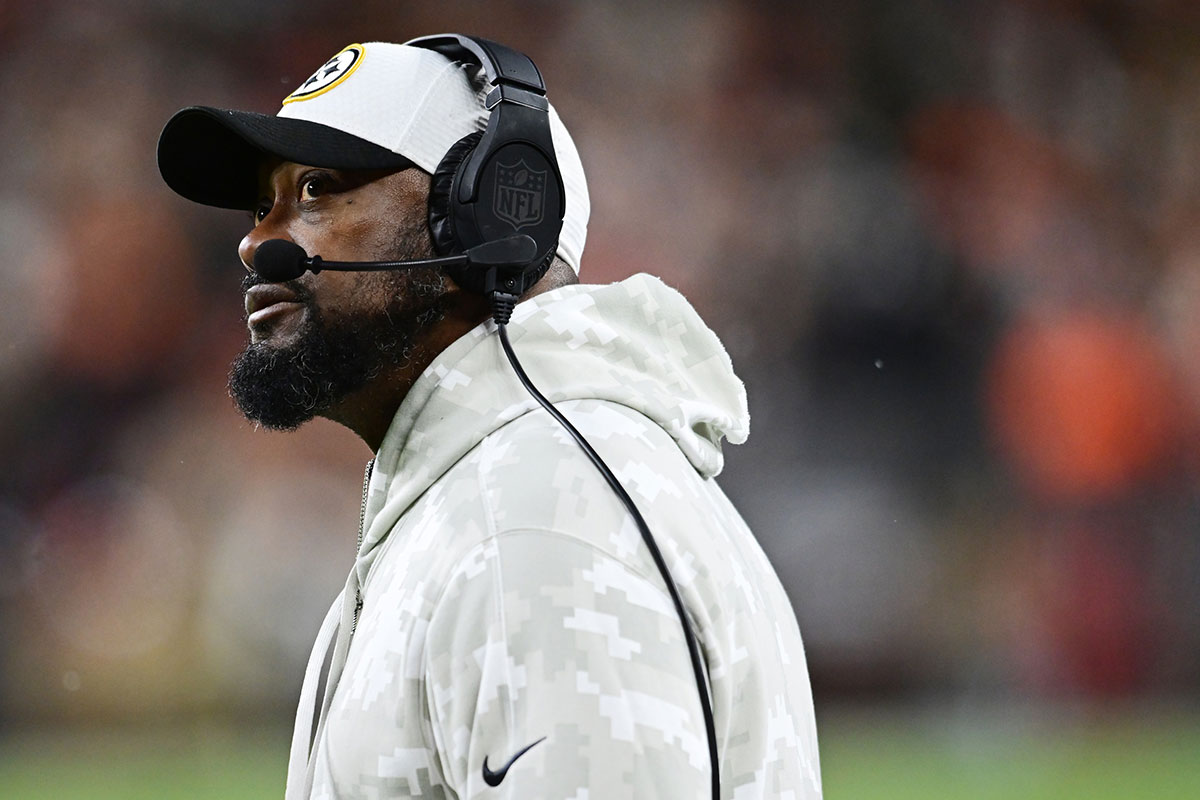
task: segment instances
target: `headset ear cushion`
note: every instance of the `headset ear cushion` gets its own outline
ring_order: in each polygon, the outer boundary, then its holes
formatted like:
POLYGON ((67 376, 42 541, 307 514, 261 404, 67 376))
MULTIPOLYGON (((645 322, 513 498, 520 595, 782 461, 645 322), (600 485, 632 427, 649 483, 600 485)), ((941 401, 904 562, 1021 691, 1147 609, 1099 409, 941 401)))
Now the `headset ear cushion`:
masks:
POLYGON ((461 253, 466 249, 458 239, 454 228, 453 193, 455 178, 460 168, 473 151, 483 135, 482 131, 472 133, 456 142, 447 152, 439 164, 432 177, 428 204, 429 214, 429 227, 434 248, 439 255, 447 255, 461 253))

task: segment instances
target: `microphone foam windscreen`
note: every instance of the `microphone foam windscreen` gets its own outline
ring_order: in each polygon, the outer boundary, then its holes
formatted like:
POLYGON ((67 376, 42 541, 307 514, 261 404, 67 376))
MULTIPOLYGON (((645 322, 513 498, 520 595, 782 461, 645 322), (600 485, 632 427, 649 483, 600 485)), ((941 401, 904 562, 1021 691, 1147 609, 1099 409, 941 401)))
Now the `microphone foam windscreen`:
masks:
POLYGON ((273 239, 262 243, 258 248, 253 259, 253 268, 258 275, 268 282, 277 283, 295 279, 307 270, 307 255, 302 247, 290 241, 279 239, 273 239))

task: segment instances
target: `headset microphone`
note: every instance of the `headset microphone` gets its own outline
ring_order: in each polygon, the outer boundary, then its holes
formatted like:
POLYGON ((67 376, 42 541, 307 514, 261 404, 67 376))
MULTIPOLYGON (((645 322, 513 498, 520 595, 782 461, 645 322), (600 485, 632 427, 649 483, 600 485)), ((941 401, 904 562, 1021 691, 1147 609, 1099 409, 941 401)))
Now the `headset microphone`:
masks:
POLYGON ((276 283, 294 280, 308 270, 316 274, 323 270, 350 271, 378 271, 428 267, 478 267, 484 269, 524 268, 538 256, 537 243, 530 236, 519 234, 485 242, 470 248, 461 254, 427 259, 391 261, 355 262, 327 261, 318 256, 309 257, 302 247, 288 240, 274 239, 264 242, 258 247, 253 260, 253 270, 267 282, 276 283))

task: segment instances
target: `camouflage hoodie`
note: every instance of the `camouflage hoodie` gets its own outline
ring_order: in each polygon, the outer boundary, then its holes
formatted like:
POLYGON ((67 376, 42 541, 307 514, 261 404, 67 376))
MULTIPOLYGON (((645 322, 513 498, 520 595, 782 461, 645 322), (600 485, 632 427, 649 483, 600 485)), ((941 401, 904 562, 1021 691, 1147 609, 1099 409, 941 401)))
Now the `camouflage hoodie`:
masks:
MULTIPOLYGON (((401 405, 368 474, 360 550, 346 588, 321 627, 302 693, 288 779, 289 798, 708 798, 710 770, 703 719, 679 619, 636 527, 594 466, 517 381, 489 322, 449 346, 424 373, 401 405), (317 700, 319 675, 332 639, 334 650, 322 701, 317 700), (309 757, 315 706, 321 716, 309 757)), ((683 297, 651 276, 639 275, 611 286, 568 286, 518 305, 508 329, 514 348, 531 379, 599 451, 643 512, 671 570, 705 654, 721 760, 723 798, 819 798, 821 794, 813 705, 800 634, 785 593, 753 536, 713 480, 723 467, 721 440, 741 443, 749 433, 745 394, 722 346, 683 297)))

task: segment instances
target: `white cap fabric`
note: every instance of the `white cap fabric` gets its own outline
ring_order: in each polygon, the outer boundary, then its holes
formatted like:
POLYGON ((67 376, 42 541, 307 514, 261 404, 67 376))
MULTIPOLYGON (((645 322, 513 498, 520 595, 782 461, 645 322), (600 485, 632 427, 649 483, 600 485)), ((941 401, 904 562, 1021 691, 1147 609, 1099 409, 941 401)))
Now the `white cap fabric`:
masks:
MULTIPOLYGON (((484 105, 489 87, 477 65, 456 63, 434 50, 400 44, 374 42, 349 45, 329 60, 287 98, 276 116, 205 107, 182 109, 168 122, 159 140, 158 161, 164 179, 175 191, 197 202, 231 208, 251 208, 256 201, 256 165, 266 153, 301 163, 343 169, 419 167, 432 175, 448 150, 464 136, 485 129, 490 112, 484 105)), ((591 209, 586 180, 576 147, 552 105, 549 114, 552 140, 565 191, 565 216, 556 253, 578 273, 591 209)))

